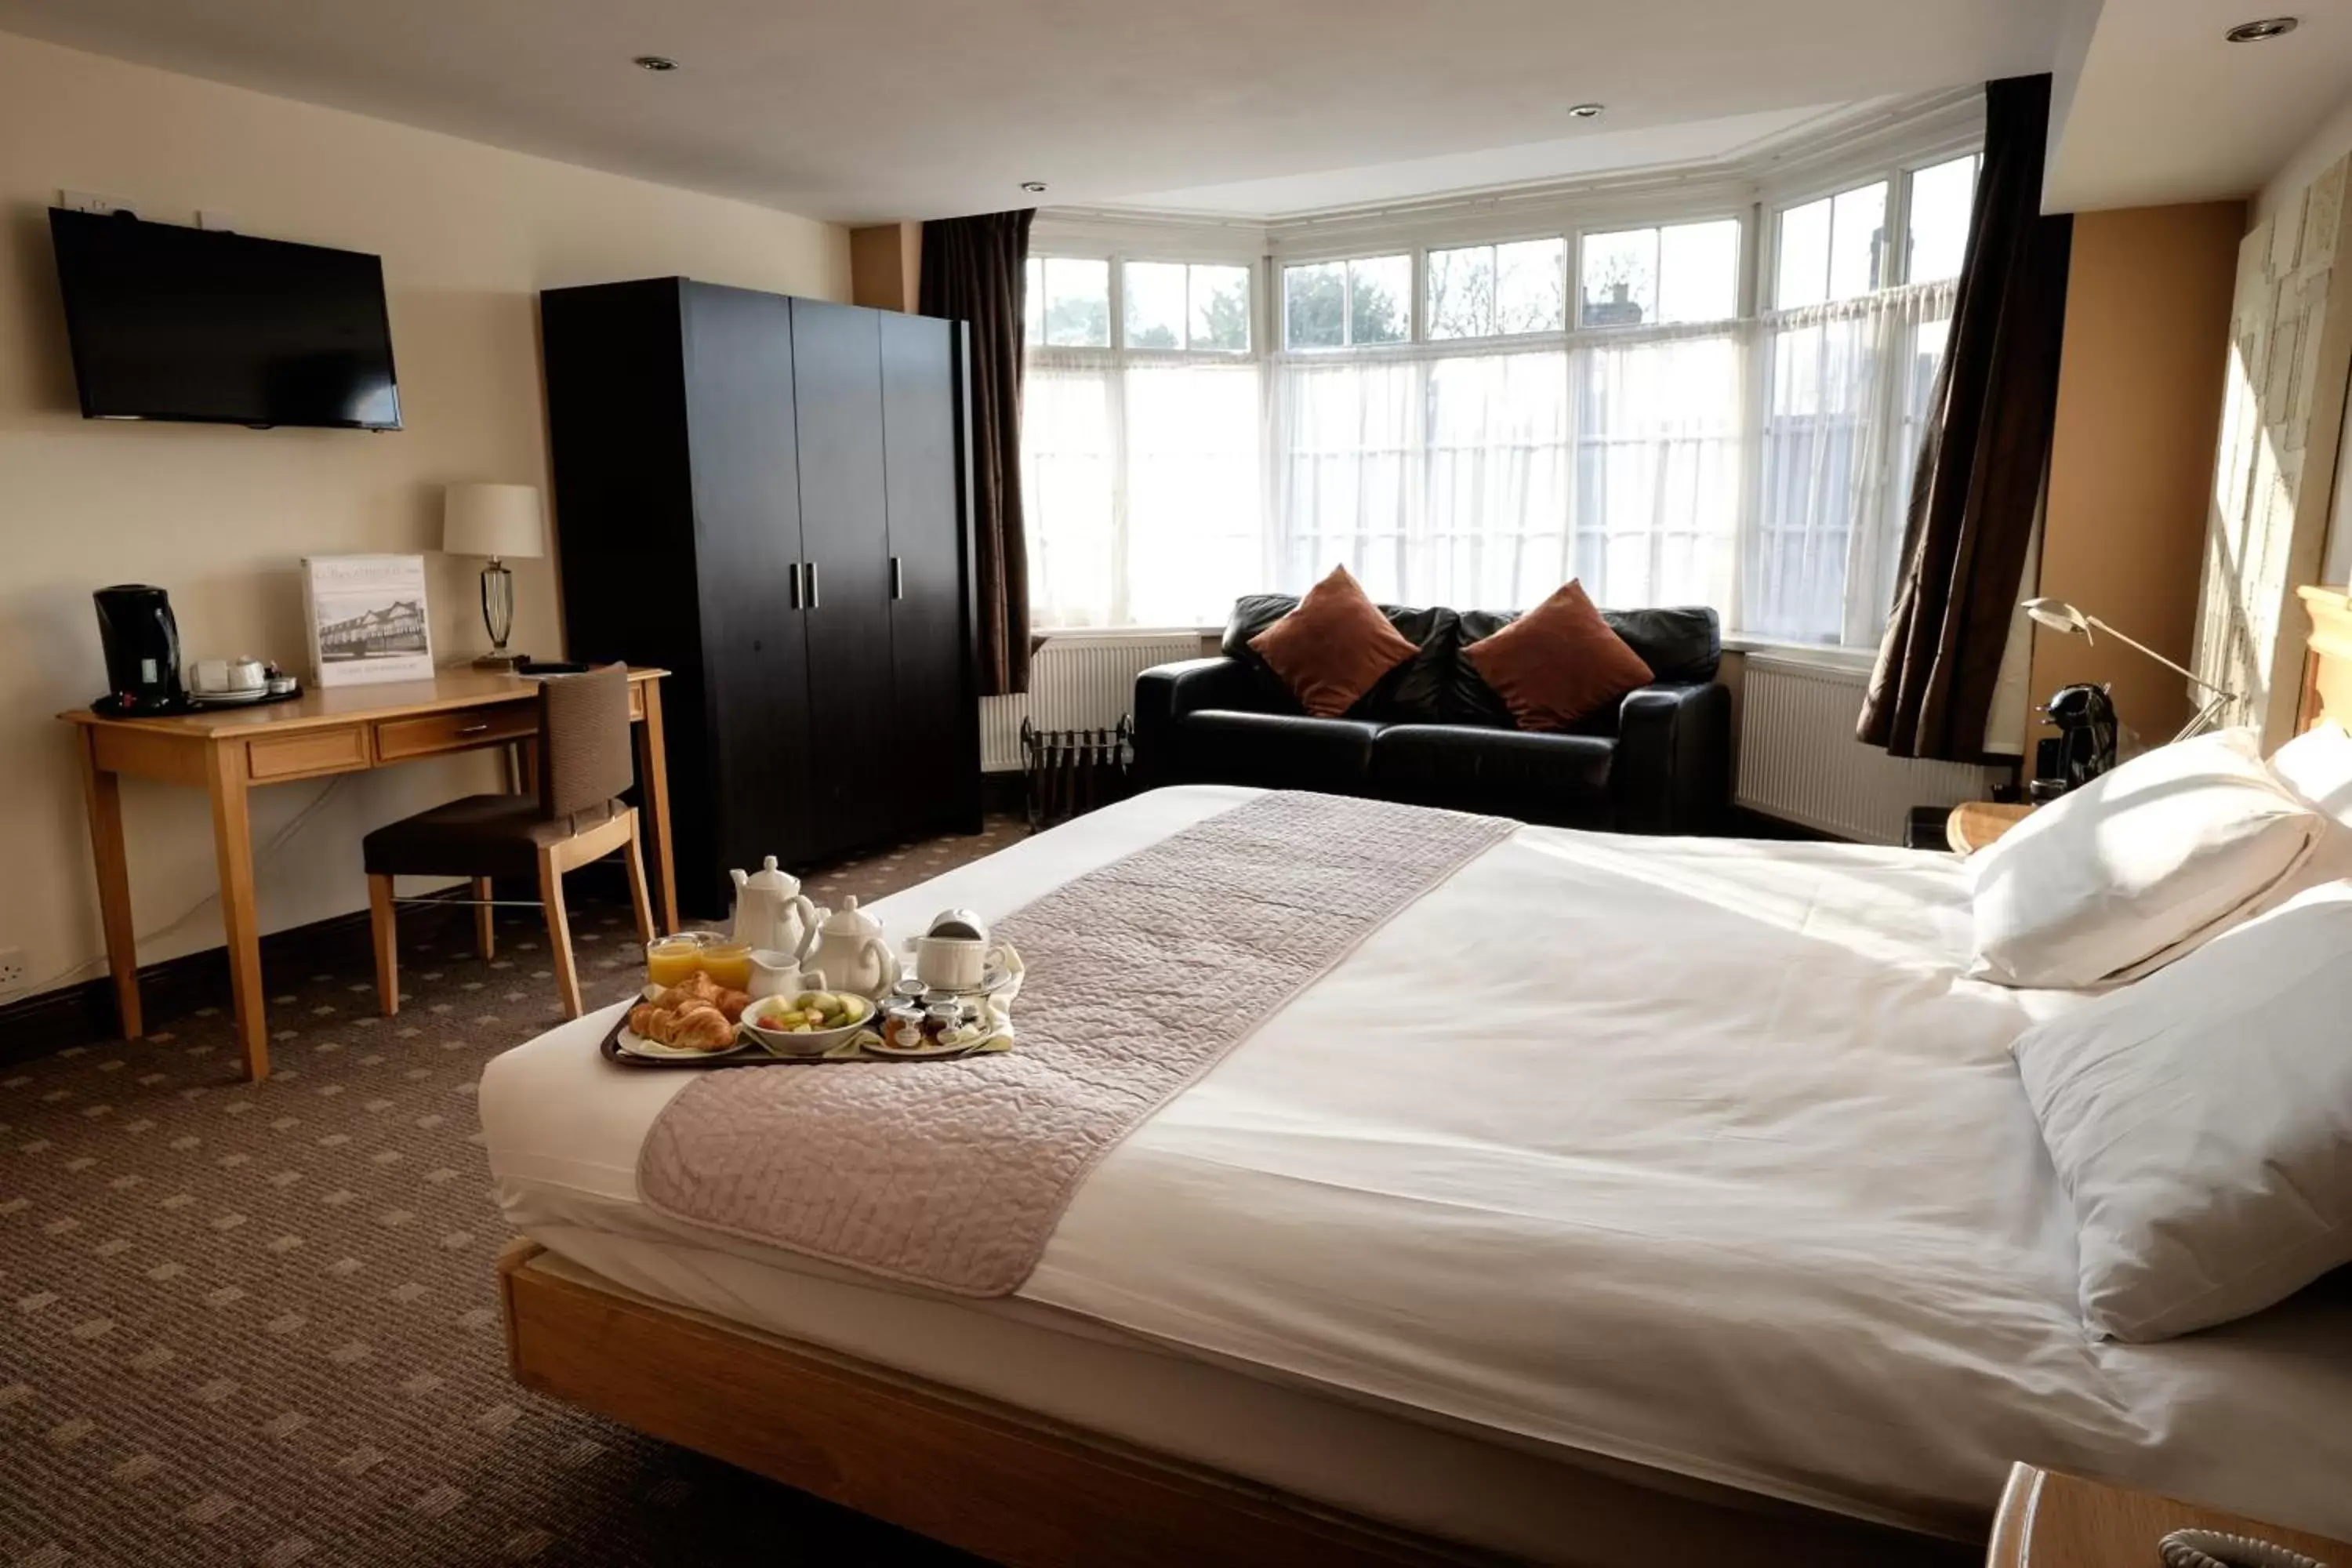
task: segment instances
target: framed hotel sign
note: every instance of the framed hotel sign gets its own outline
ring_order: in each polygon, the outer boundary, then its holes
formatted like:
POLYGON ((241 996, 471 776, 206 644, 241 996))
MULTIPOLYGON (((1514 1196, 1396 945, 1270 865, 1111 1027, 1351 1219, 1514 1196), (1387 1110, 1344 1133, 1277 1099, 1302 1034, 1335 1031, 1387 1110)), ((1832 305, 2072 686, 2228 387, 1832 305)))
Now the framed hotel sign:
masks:
POLYGON ((421 555, 314 556, 304 559, 305 619, 310 640, 313 684, 320 688, 431 679, 434 675, 425 562, 421 555))

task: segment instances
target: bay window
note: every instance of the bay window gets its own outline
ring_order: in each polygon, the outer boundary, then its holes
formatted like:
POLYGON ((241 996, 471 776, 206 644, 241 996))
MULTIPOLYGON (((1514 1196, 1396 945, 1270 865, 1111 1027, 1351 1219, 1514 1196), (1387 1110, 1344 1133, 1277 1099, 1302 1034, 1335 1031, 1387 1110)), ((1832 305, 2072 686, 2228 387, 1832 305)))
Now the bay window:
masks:
POLYGON ((1969 221, 1977 160, 1969 153, 1748 206, 1678 216, 1274 258, 1044 254, 1030 260, 1024 470, 1034 611, 1039 626, 1219 626, 1241 593, 1302 590, 1340 563, 1385 602, 1496 609, 1527 608, 1573 575, 1604 605, 1711 603, 1732 635, 1832 646, 1874 646, 1889 609, 1914 458, 1927 420, 1969 221))

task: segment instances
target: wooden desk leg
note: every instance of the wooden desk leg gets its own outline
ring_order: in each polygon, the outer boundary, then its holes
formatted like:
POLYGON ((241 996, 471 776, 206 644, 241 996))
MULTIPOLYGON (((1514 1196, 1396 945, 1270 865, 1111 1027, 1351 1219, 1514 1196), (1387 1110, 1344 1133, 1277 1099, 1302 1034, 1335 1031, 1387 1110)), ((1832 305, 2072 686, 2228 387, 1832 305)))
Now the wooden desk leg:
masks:
POLYGON ((215 831, 222 909, 236 1027, 248 1079, 257 1082, 268 1075, 267 1025, 259 956, 257 902, 254 885, 251 833, 243 744, 231 742, 212 744, 207 753, 207 778, 215 831))
POLYGON ((643 818, 655 886, 658 934, 670 934, 679 929, 667 784, 660 683, 656 679, 643 681, 645 712, 635 734, 637 772, 643 797, 643 818))
POLYGON ((85 792, 109 963, 118 1006, 119 1027, 124 1039, 135 1038, 144 1032, 139 987, 135 927, 131 895, 118 774, 96 765, 96 729, 86 724, 77 726, 79 763, 85 792))

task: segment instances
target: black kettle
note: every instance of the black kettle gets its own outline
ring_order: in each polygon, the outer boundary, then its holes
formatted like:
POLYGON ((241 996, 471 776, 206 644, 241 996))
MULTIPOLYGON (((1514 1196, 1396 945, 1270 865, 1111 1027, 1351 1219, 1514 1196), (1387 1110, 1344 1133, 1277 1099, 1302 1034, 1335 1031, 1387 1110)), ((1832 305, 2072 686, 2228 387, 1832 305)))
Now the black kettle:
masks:
POLYGON ((175 621, 164 589, 142 584, 118 584, 94 592, 110 690, 92 706, 97 711, 116 717, 139 717, 184 711, 189 707, 181 677, 181 648, 175 621))

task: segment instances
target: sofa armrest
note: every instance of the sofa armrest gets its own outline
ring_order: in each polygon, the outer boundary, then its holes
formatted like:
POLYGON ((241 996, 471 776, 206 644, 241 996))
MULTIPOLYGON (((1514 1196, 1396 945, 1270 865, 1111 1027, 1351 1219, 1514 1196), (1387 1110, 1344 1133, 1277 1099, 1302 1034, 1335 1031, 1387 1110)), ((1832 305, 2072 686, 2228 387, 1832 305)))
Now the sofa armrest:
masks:
POLYGON ((1619 739, 1611 775, 1612 818, 1618 831, 1660 834, 1693 834, 1717 831, 1728 811, 1731 772, 1730 703, 1728 689, 1719 682, 1657 684, 1638 689, 1622 699, 1619 719, 1619 739))
POLYGON ((1252 671, 1239 660, 1222 656, 1167 663, 1144 670, 1137 676, 1133 704, 1135 726, 1135 768, 1139 787, 1146 789, 1183 782, 1177 732, 1181 721, 1191 713, 1212 708, 1249 709, 1255 684, 1252 671))

